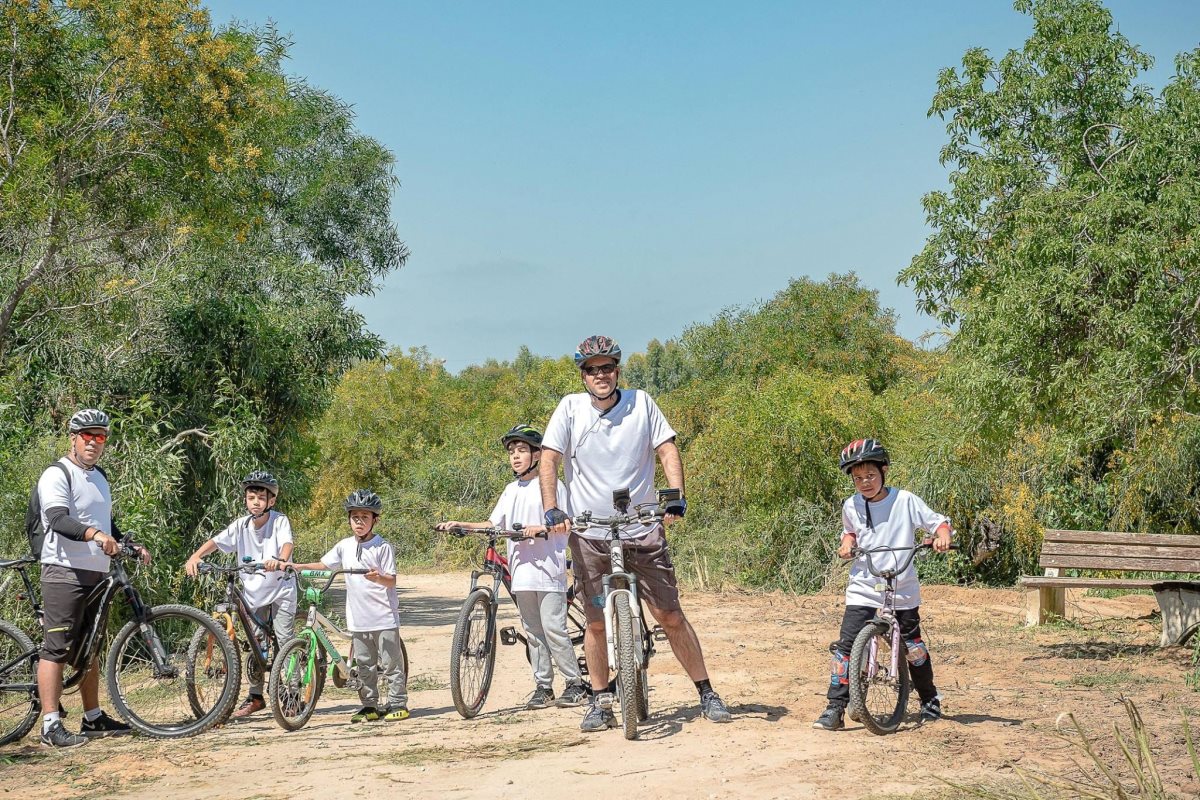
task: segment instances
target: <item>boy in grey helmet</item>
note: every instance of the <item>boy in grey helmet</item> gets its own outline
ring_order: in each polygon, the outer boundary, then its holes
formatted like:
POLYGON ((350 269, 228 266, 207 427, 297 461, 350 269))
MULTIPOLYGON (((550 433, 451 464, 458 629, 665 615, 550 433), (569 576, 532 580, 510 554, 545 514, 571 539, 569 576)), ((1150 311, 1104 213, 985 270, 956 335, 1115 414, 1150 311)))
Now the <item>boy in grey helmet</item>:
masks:
POLYGON ((398 609, 395 561, 393 547, 374 531, 382 510, 382 499, 374 492, 364 489, 353 492, 344 503, 352 535, 341 540, 316 563, 290 565, 297 569, 367 569, 367 574, 346 574, 346 620, 352 639, 352 655, 361 684, 359 691, 362 706, 351 718, 351 724, 378 720, 399 721, 408 718, 407 697, 407 680, 398 627, 398 609), (387 705, 381 707, 378 680, 380 674, 388 681, 387 705))
MULTIPOLYGON (((293 638, 297 599, 296 581, 290 573, 279 571, 281 564, 290 560, 293 547, 293 534, 289 518, 274 508, 280 492, 279 482, 270 472, 255 470, 246 475, 241 484, 247 514, 236 519, 220 532, 202 544, 185 563, 185 574, 194 578, 198 576, 200 563, 204 557, 215 552, 236 553, 239 564, 244 559, 263 563, 267 572, 245 573, 241 576, 242 592, 253 614, 271 625, 279 647, 293 638)), ((264 674, 253 669, 248 676, 249 688, 247 697, 232 716, 241 719, 266 708, 263 692, 264 674)))

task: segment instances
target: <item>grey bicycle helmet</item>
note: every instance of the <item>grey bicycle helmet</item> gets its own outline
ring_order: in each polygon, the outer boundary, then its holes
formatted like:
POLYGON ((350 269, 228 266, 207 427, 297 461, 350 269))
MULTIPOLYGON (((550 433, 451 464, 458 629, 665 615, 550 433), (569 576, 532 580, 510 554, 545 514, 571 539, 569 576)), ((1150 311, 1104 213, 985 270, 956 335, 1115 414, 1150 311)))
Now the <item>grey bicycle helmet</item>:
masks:
POLYGON ((542 444, 542 434, 532 427, 526 424, 518 424, 509 430, 501 439, 502 446, 507 447, 510 442, 517 441, 524 442, 535 448, 541 448, 542 444))
POLYGON ((588 337, 579 344, 574 355, 574 360, 577 367, 581 367, 588 359, 604 356, 612 357, 619 365, 621 359, 622 352, 618 343, 612 338, 601 335, 594 335, 588 337))
POLYGON ((840 453, 839 466, 841 470, 849 474, 853 466, 864 463, 874 463, 885 466, 890 464, 890 459, 887 451, 877 439, 860 439, 847 444, 840 453))
POLYGON ((344 508, 347 513, 356 510, 364 510, 372 512, 377 516, 382 515, 383 504, 382 499, 375 493, 369 490, 363 489, 359 489, 350 494, 344 503, 344 508))
POLYGON ((262 488, 267 490, 273 497, 278 497, 280 491, 280 487, 278 481, 271 473, 260 470, 255 470, 246 475, 241 482, 244 491, 250 488, 262 488))
POLYGON ((98 429, 110 430, 110 418, 106 413, 98 409, 84 409, 76 412, 69 421, 69 433, 76 433, 88 429, 98 429))

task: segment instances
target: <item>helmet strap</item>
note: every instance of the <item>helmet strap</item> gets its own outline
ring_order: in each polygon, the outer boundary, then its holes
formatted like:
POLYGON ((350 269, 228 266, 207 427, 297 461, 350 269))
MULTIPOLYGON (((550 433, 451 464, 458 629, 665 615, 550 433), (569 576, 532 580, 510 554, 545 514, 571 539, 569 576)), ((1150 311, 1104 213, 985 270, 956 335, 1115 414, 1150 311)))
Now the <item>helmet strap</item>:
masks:
POLYGON ((523 480, 537 470, 539 465, 539 460, 535 460, 528 469, 523 472, 518 473, 517 471, 513 471, 514 476, 519 480, 523 480))

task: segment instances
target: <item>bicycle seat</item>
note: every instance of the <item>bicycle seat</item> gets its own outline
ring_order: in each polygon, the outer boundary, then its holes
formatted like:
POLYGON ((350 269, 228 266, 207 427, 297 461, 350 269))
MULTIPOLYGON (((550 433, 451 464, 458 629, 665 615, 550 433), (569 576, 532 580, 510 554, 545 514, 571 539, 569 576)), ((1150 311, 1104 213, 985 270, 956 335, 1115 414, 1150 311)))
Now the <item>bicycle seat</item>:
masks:
POLYGON ((10 560, 0 561, 0 569, 6 569, 13 568, 30 564, 37 563, 37 559, 31 555, 27 555, 16 559, 10 560))

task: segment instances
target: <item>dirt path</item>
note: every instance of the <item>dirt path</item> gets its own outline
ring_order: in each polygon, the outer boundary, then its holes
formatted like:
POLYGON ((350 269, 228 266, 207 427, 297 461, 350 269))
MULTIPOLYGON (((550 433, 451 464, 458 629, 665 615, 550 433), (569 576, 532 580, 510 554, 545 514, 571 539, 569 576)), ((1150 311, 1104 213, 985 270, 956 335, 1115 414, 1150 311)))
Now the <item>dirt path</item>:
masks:
MULTIPOLYGON (((521 710, 533 683, 521 648, 501 647, 486 712, 470 722, 458 718, 446 687, 450 637, 468 577, 460 573, 402 578, 402 628, 412 661, 411 720, 349 727, 357 696, 329 687, 313 720, 302 732, 287 734, 276 727, 269 714, 183 742, 163 743, 133 739, 101 741, 68 753, 47 752, 28 737, 22 746, 0 749, 3 791, 26 799, 79 797, 266 798, 372 796, 379 792, 436 792, 439 797, 589 797, 616 790, 642 798, 955 797, 935 776, 966 784, 1002 785, 1015 779, 1012 767, 1060 772, 1069 768, 1070 748, 1053 734, 1056 717, 1068 710, 1102 739, 1101 752, 1120 758, 1110 734, 1113 722, 1125 722, 1120 695, 1134 699, 1151 729, 1158 767, 1183 796, 1200 796, 1200 785, 1187 776, 1180 713, 1197 717, 1200 697, 1184 685, 1190 653, 1182 648, 1158 649, 1153 597, 1084 601, 1085 622, 1031 630, 1019 627, 1021 595, 1014 591, 933 587, 926 589, 923 615, 948 718, 928 727, 906 726, 896 735, 876 738, 856 725, 835 735, 810 729, 824 703, 829 643, 840 621, 841 597, 689 593, 684 605, 702 637, 714 682, 735 713, 734 724, 717 726, 698 718, 695 690, 664 644, 652 665, 651 717, 638 742, 626 742, 617 730, 585 736, 578 731, 581 709, 521 710)), ((516 623, 515 610, 507 601, 501 611, 505 624, 516 623)))

